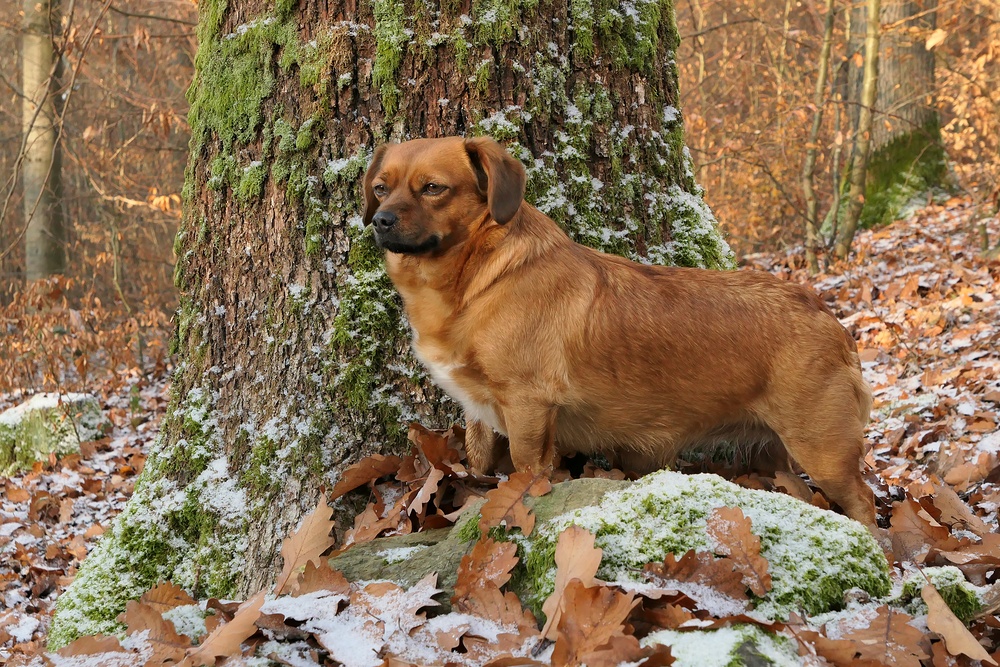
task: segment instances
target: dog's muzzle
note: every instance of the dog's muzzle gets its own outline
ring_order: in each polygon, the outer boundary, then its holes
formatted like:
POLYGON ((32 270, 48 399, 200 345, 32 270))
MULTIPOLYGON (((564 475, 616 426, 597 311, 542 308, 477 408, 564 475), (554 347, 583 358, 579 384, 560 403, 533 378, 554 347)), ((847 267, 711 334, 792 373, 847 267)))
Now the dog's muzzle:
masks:
POLYGON ((435 234, 423 240, 419 241, 409 238, 402 234, 398 226, 399 219, 397 215, 390 211, 378 211, 372 218, 376 241, 379 247, 390 252, 401 254, 421 254, 430 252, 437 248, 441 239, 435 234))

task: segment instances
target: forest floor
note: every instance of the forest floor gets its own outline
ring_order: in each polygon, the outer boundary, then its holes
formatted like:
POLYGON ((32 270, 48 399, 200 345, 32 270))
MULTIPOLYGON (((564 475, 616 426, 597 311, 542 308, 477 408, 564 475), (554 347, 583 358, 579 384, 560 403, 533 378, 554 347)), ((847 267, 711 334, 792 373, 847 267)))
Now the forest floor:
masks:
MULTIPOLYGON (((800 251, 746 257, 745 265, 814 287, 858 340, 864 372, 874 391, 875 407, 868 435, 872 448, 867 458, 897 568, 917 564, 955 564, 976 584, 993 584, 1000 564, 997 511, 1000 506, 1000 263, 982 258, 979 222, 986 222, 991 240, 1000 236, 998 220, 975 221, 969 201, 956 199, 920 210, 913 218, 858 235, 853 260, 815 278, 803 271, 800 251)), ((135 376, 110 388, 91 388, 103 401, 114 431, 103 440, 85 444, 80 454, 36 465, 33 471, 0 479, 0 663, 22 661, 42 649, 56 598, 72 580, 89 551, 129 497, 167 403, 168 378, 135 376)), ((800 628, 801 650, 818 664, 870 659, 872 664, 972 665, 967 657, 977 651, 959 629, 936 622, 937 633, 928 631, 926 618, 916 634, 900 631, 891 612, 876 611, 869 626, 824 637, 800 628), (874 631, 883 620, 883 641, 873 643, 862 631, 874 631)), ((615 664, 610 655, 631 656, 632 664, 669 664, 670 659, 621 638, 634 601, 622 592, 601 588, 607 616, 602 620, 579 618, 574 622, 592 629, 574 638, 566 628, 548 628, 549 652, 534 655, 561 664, 615 664)), ((214 645, 195 658, 229 655, 278 635, 298 647, 283 656, 284 664, 312 665, 336 653, 318 637, 275 621, 277 607, 260 616, 263 593, 236 611, 236 605, 218 606, 213 624, 234 630, 241 620, 250 622, 220 643, 216 632, 201 643, 214 645)), ((171 631, 157 611, 155 620, 130 619, 130 626, 160 629, 155 650, 113 640, 84 640, 33 663, 72 664, 71 655, 123 651, 131 657, 106 658, 105 664, 170 664, 185 655, 171 631)), ((377 604, 380 596, 402 595, 401 589, 353 590, 331 572, 317 574, 313 566, 304 579, 285 581, 299 593, 337 587, 341 608, 377 604)), ((477 650, 483 664, 502 656, 498 640, 486 647, 463 638, 470 627, 437 637, 439 660, 468 664, 477 650)), ((346 538, 357 543, 396 530, 390 502, 371 505, 346 538)), ((661 605, 658 617, 663 626, 713 627, 698 605, 676 603, 669 623, 661 605)), ((759 488, 780 488, 809 502, 825 503, 807 484, 751 476, 736 481, 759 488)), ((1000 621, 986 613, 970 623, 972 633, 997 659, 1000 621)), ((436 589, 431 581, 404 604, 412 621, 403 622, 412 636, 427 620, 416 612, 436 589)), ((512 620, 540 646, 541 636, 516 603, 502 597, 491 601, 504 607, 512 620)), ((431 508, 454 475, 439 475, 431 486, 426 473, 401 490, 429 489, 431 508)), ((484 540, 476 558, 505 561, 509 573, 511 554, 484 540)), ((359 475, 360 485, 391 473, 412 460, 359 475)), ((311 529, 328 532, 323 505, 311 529)), ((419 528, 428 511, 416 519, 405 512, 400 520, 419 528)), ((181 593, 164 589, 160 593, 179 601, 181 593)), ((524 657, 494 664, 530 664, 524 657)), ((464 566, 468 577, 477 566, 475 558, 464 566)))

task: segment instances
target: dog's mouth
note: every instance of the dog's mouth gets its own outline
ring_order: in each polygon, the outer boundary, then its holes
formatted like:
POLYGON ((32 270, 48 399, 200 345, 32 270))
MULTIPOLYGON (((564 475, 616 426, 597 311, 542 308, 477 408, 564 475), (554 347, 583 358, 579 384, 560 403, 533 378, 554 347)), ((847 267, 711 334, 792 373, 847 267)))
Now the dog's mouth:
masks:
POLYGON ((376 233, 375 237, 377 246, 392 253, 414 255, 430 253, 440 245, 440 239, 437 235, 433 235, 424 240, 419 243, 414 243, 403 241, 397 239, 385 238, 376 233))

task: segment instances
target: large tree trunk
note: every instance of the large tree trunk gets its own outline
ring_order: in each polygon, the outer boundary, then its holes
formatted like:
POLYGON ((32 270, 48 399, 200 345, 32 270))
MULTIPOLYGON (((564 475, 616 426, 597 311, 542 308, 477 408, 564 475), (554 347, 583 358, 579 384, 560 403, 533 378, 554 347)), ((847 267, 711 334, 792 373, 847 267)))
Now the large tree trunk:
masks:
MULTIPOLYGON (((926 39, 935 28, 937 0, 883 0, 879 17, 885 31, 881 39, 879 77, 871 139, 871 149, 861 224, 867 226, 890 222, 898 217, 915 197, 941 184, 946 172, 944 151, 940 139, 940 126, 935 106, 934 53, 925 48, 926 39)), ((857 128, 862 84, 862 68, 851 67, 849 87, 853 127, 857 128)), ((868 17, 865 3, 857 3, 853 11, 852 25, 863 26, 868 17)), ((849 46, 849 57, 863 48, 863 30, 856 30, 849 46)))
POLYGON ((22 40, 22 83, 24 95, 22 102, 22 124, 24 139, 22 174, 26 261, 25 278, 30 281, 63 273, 65 269, 65 233, 61 196, 61 160, 57 132, 57 117, 55 101, 57 64, 53 38, 58 25, 58 0, 23 0, 24 26, 22 40))
POLYGON ((444 425, 460 416, 411 359, 400 301, 384 275, 382 257, 360 219, 359 179, 376 143, 422 136, 492 134, 524 161, 529 175, 528 198, 582 243, 646 261, 725 268, 733 261, 693 178, 679 114, 674 52, 678 41, 670 0, 648 0, 612 8, 567 0, 476 1, 378 0, 368 3, 315 0, 202 0, 196 79, 190 91, 192 137, 184 222, 177 242, 177 284, 181 292, 172 406, 133 498, 62 599, 52 637, 55 644, 108 624, 124 603, 160 578, 168 578, 202 595, 239 595, 267 583, 278 565, 279 541, 346 466, 368 454, 403 450, 407 421, 444 425))

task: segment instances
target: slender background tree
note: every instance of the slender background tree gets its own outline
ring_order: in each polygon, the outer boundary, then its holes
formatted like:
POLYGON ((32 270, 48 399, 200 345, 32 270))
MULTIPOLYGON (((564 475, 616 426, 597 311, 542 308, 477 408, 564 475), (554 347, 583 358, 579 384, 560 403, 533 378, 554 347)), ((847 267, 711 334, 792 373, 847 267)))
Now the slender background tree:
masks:
POLYGON ((879 65, 879 47, 881 26, 879 20, 880 0, 867 0, 866 35, 864 57, 864 76, 859 103, 860 111, 855 134, 854 148, 851 162, 847 208, 845 219, 838 229, 834 249, 835 256, 841 259, 846 258, 849 252, 865 202, 866 178, 871 148, 871 137, 878 81, 879 65))
POLYGON ((22 91, 23 164, 22 169, 24 219, 26 224, 25 241, 25 278, 30 281, 63 273, 66 265, 66 239, 61 192, 61 148, 59 140, 60 129, 56 104, 60 66, 54 42, 55 36, 60 33, 59 0, 23 0, 24 27, 22 37, 22 91))

